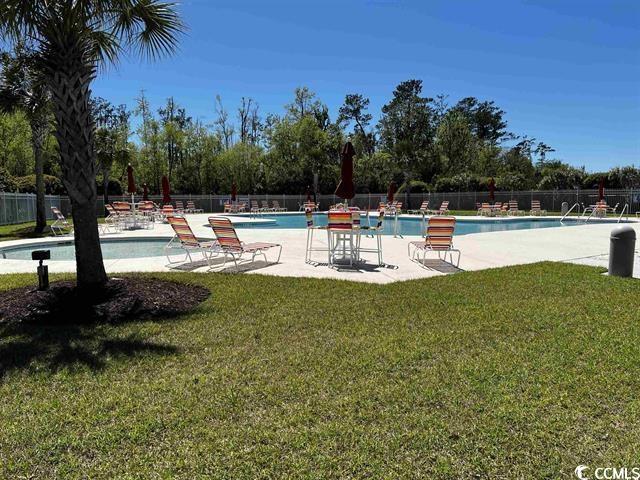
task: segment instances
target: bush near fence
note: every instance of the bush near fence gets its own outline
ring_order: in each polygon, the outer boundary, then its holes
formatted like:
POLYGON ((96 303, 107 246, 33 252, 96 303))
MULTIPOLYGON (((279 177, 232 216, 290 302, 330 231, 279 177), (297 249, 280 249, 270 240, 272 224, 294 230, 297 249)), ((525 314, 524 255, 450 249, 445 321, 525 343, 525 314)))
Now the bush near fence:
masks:
MULTIPOLYGON (((595 203, 598 199, 598 190, 559 190, 555 191, 529 191, 495 192, 495 202, 518 201, 519 209, 530 210, 532 200, 540 200, 542 208, 552 212, 559 212, 563 202, 567 202, 570 207, 576 203, 587 206, 595 203)), ((418 208, 424 200, 429 200, 431 208, 437 208, 445 200, 450 201, 450 210, 475 210, 477 203, 489 201, 488 192, 433 192, 429 193, 396 194, 396 200, 403 202, 403 209, 418 208)), ((22 223, 35 220, 35 194, 7 193, 0 192, 0 224, 22 223)), ((172 195, 173 203, 180 200, 186 205, 186 201, 193 201, 198 208, 210 213, 223 212, 224 204, 230 200, 230 195, 172 195)), ((238 201, 243 201, 249 204, 251 200, 272 202, 276 200, 289 211, 297 211, 306 200, 306 195, 264 195, 238 195, 238 201)), ((619 204, 619 212, 625 204, 629 204, 629 212, 636 212, 640 210, 640 189, 622 190, 607 189, 606 198, 609 205, 619 204)), ((386 201, 386 193, 372 193, 368 194, 358 194, 349 202, 364 209, 375 209, 381 201, 386 201)), ((50 209, 52 205, 59 207, 64 214, 70 216, 71 208, 69 198, 65 196, 46 195, 46 208, 48 218, 52 218, 50 209)), ((317 195, 316 199, 320 204, 320 209, 328 209, 330 205, 340 202, 340 198, 333 195, 317 195)), ((102 198, 98 198, 96 209, 97 215, 104 216, 104 203, 102 198)), ((110 196, 111 201, 131 201, 131 196, 110 196)), ((160 205, 162 201, 162 196, 150 196, 149 198, 160 205)), ((140 200, 141 196, 136 196, 135 200, 140 200)))

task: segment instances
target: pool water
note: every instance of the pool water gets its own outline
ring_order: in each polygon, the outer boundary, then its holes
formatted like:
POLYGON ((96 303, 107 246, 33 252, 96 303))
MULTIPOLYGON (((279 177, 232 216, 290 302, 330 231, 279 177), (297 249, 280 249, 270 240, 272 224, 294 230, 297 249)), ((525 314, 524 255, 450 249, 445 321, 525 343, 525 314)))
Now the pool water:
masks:
MULTIPOLYGON (((105 241, 101 242, 103 258, 107 260, 133 258, 139 258, 164 256, 164 247, 168 244, 168 239, 134 239, 126 240, 105 241)), ((68 240, 56 243, 38 244, 33 244, 16 247, 11 247, 0 249, 0 258, 19 260, 31 260, 31 252, 38 249, 50 250, 51 254, 51 260, 75 260, 75 249, 73 241, 68 240)))
MULTIPOLYGON (((566 219, 563 226, 558 219, 547 219, 543 218, 527 219, 510 218, 481 220, 473 219, 458 219, 455 230, 455 235, 460 235, 498 231, 546 228, 576 225, 578 221, 566 219)), ((275 220, 275 224, 256 226, 252 228, 274 228, 297 229, 306 228, 306 219, 304 214, 263 214, 258 218, 269 218, 275 220)), ((405 236, 418 236, 423 234, 424 226, 420 215, 413 218, 398 218, 398 234, 405 236)), ((395 219, 387 216, 384 221, 384 234, 394 234, 395 219)), ((316 213, 314 217, 314 225, 327 226, 327 213, 316 213)), ((375 225, 377 221, 377 214, 373 213, 370 217, 371 226, 375 225)), ((362 215, 361 220, 361 225, 369 225, 367 218, 362 215)), ((599 223, 592 219, 589 224, 599 223)))

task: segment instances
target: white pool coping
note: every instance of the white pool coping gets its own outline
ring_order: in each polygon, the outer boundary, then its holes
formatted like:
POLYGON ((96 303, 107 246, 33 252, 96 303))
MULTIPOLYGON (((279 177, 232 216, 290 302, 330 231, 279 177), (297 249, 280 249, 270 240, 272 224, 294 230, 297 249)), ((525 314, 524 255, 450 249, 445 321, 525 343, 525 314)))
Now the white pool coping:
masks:
MULTIPOLYGON (((610 231, 617 226, 612 218, 612 223, 489 232, 463 235, 455 237, 455 246, 462 251, 459 270, 478 270, 544 261, 560 261, 607 267, 610 231)), ((419 236, 396 238, 388 234, 382 237, 385 267, 374 266, 375 254, 362 254, 368 262, 361 268, 348 268, 334 269, 326 266, 326 253, 315 252, 312 258, 320 264, 305 264, 306 229, 244 228, 241 224, 254 226, 263 222, 246 222, 246 216, 225 215, 237 224, 240 240, 279 243, 283 245, 280 264, 257 263, 250 268, 242 268, 247 273, 297 277, 330 278, 377 283, 384 283, 442 275, 458 271, 452 265, 437 260, 437 254, 430 255, 434 259, 425 267, 413 262, 406 253, 409 241, 422 240, 419 236)), ((109 273, 168 271, 191 271, 207 273, 208 269, 203 262, 179 265, 169 268, 166 257, 149 257, 105 260, 105 267, 109 273)), ((173 235, 169 225, 156 223, 153 229, 129 231, 101 235, 106 239, 144 238, 169 240, 173 235)), ((36 261, 0 259, 0 273, 35 272, 36 261)), ((195 234, 203 238, 213 238, 207 219, 212 214, 191 214, 187 218, 195 234)), ((0 242, 0 248, 29 245, 40 245, 73 239, 67 236, 0 242)), ((50 272, 75 272, 75 261, 47 261, 50 272)), ((326 233, 320 231, 315 234, 316 246, 326 246, 326 233)), ((461 220, 495 221, 497 217, 457 217, 461 220)), ((363 237, 362 248, 374 246, 374 239, 363 237)), ((640 223, 633 222, 629 224, 640 234, 640 223)), ((267 252, 270 261, 275 258, 275 252, 267 252)), ((516 221, 532 217, 520 216, 511 218, 516 221)), ((557 219, 561 217, 546 216, 542 218, 557 219)), ((640 264, 635 273, 640 276, 640 264)))

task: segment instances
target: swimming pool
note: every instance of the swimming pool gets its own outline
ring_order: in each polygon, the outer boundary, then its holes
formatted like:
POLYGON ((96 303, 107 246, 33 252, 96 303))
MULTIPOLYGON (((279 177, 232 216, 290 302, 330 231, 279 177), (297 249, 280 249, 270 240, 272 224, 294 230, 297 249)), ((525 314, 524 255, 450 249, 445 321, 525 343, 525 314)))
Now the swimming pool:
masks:
MULTIPOLYGON (((168 239, 158 239, 141 238, 135 239, 101 240, 101 246, 104 260, 165 256, 164 247, 168 244, 168 239)), ((35 244, 29 244, 12 247, 8 247, 0 249, 0 258, 4 259, 21 260, 31 260, 31 252, 38 249, 50 250, 51 254, 51 260, 58 261, 71 260, 75 260, 75 248, 72 240, 64 241, 35 244)))
MULTIPOLYGON (((577 219, 566 219, 563 226, 558 219, 547 219, 543 217, 533 219, 529 218, 525 219, 509 217, 497 219, 458 219, 456 224, 455 235, 460 235, 499 231, 546 228, 577 225, 577 219)), ((268 228, 301 229, 306 228, 305 214, 262 214, 259 218, 267 218, 275 220, 273 224, 252 226, 252 228, 268 228)), ((418 236, 423 234, 422 216, 414 217, 398 217, 398 234, 405 236, 418 236)), ((393 234, 395 220, 388 216, 384 222, 384 234, 393 234)), ((327 224, 327 213, 315 213, 313 224, 323 226, 327 224)), ((371 225, 375 225, 378 216, 374 213, 370 218, 371 225)), ((364 226, 369 224, 367 217, 361 217, 361 222, 364 226)), ((588 224, 603 223, 602 221, 591 220, 588 224)))

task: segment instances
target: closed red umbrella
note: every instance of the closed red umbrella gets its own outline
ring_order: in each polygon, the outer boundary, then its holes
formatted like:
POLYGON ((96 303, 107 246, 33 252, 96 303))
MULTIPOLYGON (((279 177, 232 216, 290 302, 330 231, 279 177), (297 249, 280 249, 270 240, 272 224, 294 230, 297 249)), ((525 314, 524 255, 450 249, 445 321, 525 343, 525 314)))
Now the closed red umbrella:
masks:
POLYGON ((311 190, 309 186, 307 186, 306 193, 306 198, 307 202, 311 202, 312 200, 312 194, 311 190))
POLYGON ((143 201, 147 201, 149 200, 148 195, 148 187, 146 183, 143 183, 143 201))
POLYGON ((397 184, 393 181, 392 181, 389 186, 388 190, 387 199, 388 203, 392 203, 394 200, 395 194, 397 191, 397 184))
POLYGON ((170 187, 168 178, 164 175, 162 178, 162 190, 163 198, 162 200, 163 204, 170 204, 171 202, 170 191, 170 187))
POLYGON ((491 177, 489 181, 489 199, 492 201, 496 200, 495 199, 495 181, 493 177, 491 177))
POLYGON ((599 201, 600 201, 604 200, 605 194, 605 187, 604 183, 605 183, 604 177, 601 177, 599 182, 598 193, 598 197, 599 201))
POLYGON ((353 179, 353 158, 355 155, 355 150, 351 142, 347 141, 344 146, 341 153, 341 179, 335 191, 335 195, 346 200, 352 199, 355 194, 353 179))
POLYGON ((235 182, 235 180, 232 184, 231 189, 231 201, 234 202, 236 201, 237 193, 237 186, 235 182))
POLYGON ((136 193, 136 188, 133 173, 133 168, 130 163, 127 167, 127 181, 128 185, 127 192, 132 195, 136 193))

